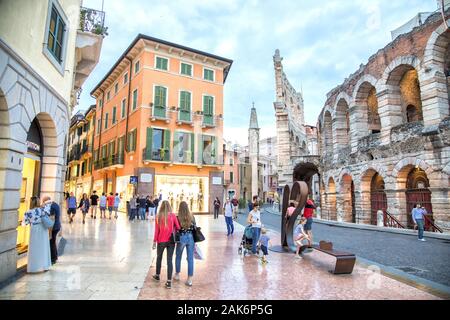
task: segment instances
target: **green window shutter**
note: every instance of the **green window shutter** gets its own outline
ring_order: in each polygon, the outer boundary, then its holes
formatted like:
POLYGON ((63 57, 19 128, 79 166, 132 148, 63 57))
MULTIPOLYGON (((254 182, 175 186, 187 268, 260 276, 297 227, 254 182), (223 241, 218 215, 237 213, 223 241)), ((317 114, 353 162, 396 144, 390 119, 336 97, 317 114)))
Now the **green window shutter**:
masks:
POLYGON ((105 115, 105 129, 109 128, 108 127, 108 119, 109 115, 107 112, 105 115))
POLYGON ((132 150, 134 151, 136 150, 137 138, 137 129, 133 130, 133 143, 132 150))
POLYGON ((128 134, 127 132, 126 147, 126 151, 129 152, 131 151, 130 148, 131 132, 129 132, 128 134))
POLYGON ((170 138, 171 134, 170 130, 164 130, 164 148, 165 150, 164 159, 162 160, 166 161, 170 161, 170 138))
POLYGON ((166 115, 166 95, 167 89, 163 87, 159 86, 155 86, 154 110, 154 114, 155 116, 164 118, 166 115))
POLYGON ((123 101, 122 99, 122 104, 121 109, 122 107, 121 112, 121 118, 124 118, 125 116, 126 102, 125 98, 123 101))
POLYGON ((137 92, 138 92, 136 88, 133 92, 133 109, 134 111, 137 107, 137 97, 138 99, 137 92))
POLYGON ((163 61, 163 68, 164 70, 168 70, 168 59, 163 59, 162 63, 163 61))
POLYGON ((148 127, 147 130, 146 142, 145 157, 146 160, 151 160, 152 152, 152 141, 153 131, 151 127, 148 127))
POLYGON ((185 93, 187 92, 181 91, 180 96, 180 109, 184 111, 186 107, 186 97, 185 93))
POLYGON ((195 135, 194 133, 190 133, 190 143, 191 159, 191 163, 194 163, 195 161, 194 157, 195 155, 194 156, 195 148, 195 135))
POLYGON ((113 109, 112 120, 112 124, 115 124, 116 122, 116 113, 117 109, 114 105, 113 109))

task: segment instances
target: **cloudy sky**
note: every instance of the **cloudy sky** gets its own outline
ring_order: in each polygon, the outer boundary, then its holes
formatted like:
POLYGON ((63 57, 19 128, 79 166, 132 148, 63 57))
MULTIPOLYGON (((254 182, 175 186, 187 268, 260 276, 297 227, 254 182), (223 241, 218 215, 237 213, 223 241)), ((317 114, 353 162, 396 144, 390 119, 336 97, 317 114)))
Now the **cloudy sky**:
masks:
MULTIPOLYGON (((273 56, 275 49, 279 48, 283 59, 284 69, 292 85, 303 92, 305 104, 305 118, 307 123, 314 125, 325 100, 326 93, 339 84, 379 49, 385 46, 391 39, 390 31, 400 26, 419 12, 433 11, 438 7, 435 0, 234 0, 103 0, 109 34, 104 40, 99 63, 83 86, 79 109, 85 109, 96 102, 88 95, 93 87, 98 83, 136 36, 141 33, 235 60, 225 85, 224 109, 224 139, 243 142, 241 137, 246 137, 251 105, 255 101, 262 138, 275 135, 275 122, 273 104, 275 98, 273 56)), ((83 0, 83 6, 101 10, 102 0, 83 0)))

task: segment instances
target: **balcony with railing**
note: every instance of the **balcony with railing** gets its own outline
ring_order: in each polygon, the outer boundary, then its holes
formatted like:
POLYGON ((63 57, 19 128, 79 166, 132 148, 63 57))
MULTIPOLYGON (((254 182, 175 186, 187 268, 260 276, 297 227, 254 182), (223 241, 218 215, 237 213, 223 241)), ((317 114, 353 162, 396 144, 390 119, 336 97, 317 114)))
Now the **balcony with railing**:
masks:
POLYGON ((87 155, 91 155, 92 153, 92 145, 86 145, 88 144, 84 145, 83 145, 81 149, 80 154, 82 156, 86 154, 87 155))
POLYGON ((203 127, 215 127, 216 124, 215 123, 214 115, 210 114, 203 114, 203 127))
POLYGON ((123 167, 124 163, 124 154, 122 153, 118 153, 99 160, 94 162, 94 169, 96 170, 105 169, 103 168, 123 167))
POLYGON ((193 125, 192 116, 192 112, 188 110, 179 109, 178 115, 177 124, 189 124, 193 125))
POLYGON ((151 119, 153 121, 159 120, 163 120, 167 123, 171 122, 167 114, 168 108, 165 106, 160 105, 156 105, 153 103, 151 103, 152 112, 151 119))
POLYGON ((104 26, 105 16, 105 12, 88 8, 82 7, 80 11, 80 22, 77 34, 75 48, 75 75, 73 92, 73 96, 77 95, 81 90, 82 85, 98 63, 101 51, 103 39, 107 35, 107 27, 104 26))
POLYGON ((170 156, 170 150, 164 148, 152 149, 148 148, 144 148, 143 151, 143 161, 148 161, 169 162, 171 161, 170 156))

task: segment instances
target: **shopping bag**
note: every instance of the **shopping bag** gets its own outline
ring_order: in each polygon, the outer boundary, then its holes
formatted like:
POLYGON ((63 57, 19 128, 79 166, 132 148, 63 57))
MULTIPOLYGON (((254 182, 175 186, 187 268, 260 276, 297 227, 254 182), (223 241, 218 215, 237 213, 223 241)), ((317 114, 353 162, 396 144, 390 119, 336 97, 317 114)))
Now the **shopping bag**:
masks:
POLYGON ((204 260, 204 256, 201 250, 200 251, 200 247, 196 244, 195 243, 194 250, 194 258, 198 260, 204 260))

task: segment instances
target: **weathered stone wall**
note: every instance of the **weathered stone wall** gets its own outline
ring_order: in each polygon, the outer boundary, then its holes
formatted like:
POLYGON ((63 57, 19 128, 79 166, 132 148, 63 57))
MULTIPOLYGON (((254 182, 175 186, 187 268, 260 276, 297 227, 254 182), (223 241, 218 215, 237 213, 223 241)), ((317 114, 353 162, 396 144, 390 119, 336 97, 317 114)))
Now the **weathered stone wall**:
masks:
MULTIPOLYGON (((429 180, 434 218, 437 225, 450 232, 449 172, 450 174, 449 113, 448 71, 450 32, 442 22, 440 15, 436 12, 423 25, 406 34, 400 36, 374 55, 342 84, 328 93, 326 102, 318 120, 318 126, 321 150, 321 161, 320 172, 324 186, 321 190, 323 205, 322 217, 332 217, 337 213, 336 220, 348 221, 348 193, 349 177, 354 182, 355 211, 358 223, 370 223, 370 180, 376 172, 384 179, 389 212, 403 223, 407 222, 406 197, 406 177, 413 167, 420 168, 425 172, 429 180), (348 113, 350 125, 349 145, 343 137, 344 122, 343 111, 344 101, 348 106, 348 113), (417 121, 407 122, 407 105, 414 105, 419 112, 417 121), (374 123, 374 110, 378 110, 379 124, 374 123), (330 131, 333 138, 333 146, 329 142, 330 131)), ((450 11, 446 10, 447 20, 450 16, 450 11)))

